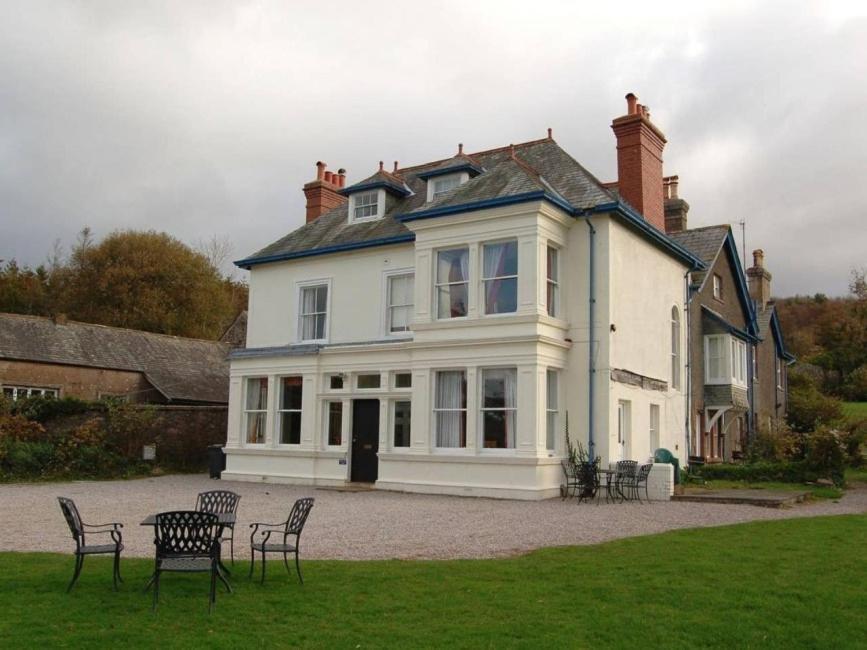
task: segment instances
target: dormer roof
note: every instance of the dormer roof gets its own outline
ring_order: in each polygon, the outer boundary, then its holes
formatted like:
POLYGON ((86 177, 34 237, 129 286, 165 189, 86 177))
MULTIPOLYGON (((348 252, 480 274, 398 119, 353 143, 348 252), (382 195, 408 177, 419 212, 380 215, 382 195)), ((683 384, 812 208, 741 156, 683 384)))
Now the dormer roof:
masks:
POLYGON ((400 176, 385 171, 380 162, 380 168, 376 173, 357 183, 339 190, 339 193, 346 196, 359 192, 382 188, 391 193, 397 196, 404 197, 409 196, 412 192, 400 176))
POLYGON ((417 177, 426 180, 434 177, 462 172, 467 172, 471 178, 483 173, 484 169, 480 163, 469 156, 461 152, 452 158, 445 160, 426 169, 417 174, 417 177))

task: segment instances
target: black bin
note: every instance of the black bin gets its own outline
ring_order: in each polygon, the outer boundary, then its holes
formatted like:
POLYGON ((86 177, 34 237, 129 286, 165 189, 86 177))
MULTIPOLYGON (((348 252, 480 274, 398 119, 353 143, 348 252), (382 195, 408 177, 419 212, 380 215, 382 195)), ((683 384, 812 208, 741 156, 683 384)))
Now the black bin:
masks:
POLYGON ((208 445, 208 461, 210 478, 215 479, 220 479, 222 471, 226 469, 226 458, 222 445, 208 445))

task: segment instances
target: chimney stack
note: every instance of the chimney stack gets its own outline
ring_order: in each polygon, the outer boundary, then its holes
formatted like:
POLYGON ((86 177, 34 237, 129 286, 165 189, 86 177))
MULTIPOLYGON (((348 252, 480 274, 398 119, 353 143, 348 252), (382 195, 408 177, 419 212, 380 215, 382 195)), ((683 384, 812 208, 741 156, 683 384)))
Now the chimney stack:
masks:
POLYGON ((679 177, 676 175, 663 178, 663 191, 665 223, 665 233, 670 234, 680 232, 687 229, 687 216, 689 208, 689 204, 683 199, 679 197, 678 192, 679 177))
POLYGON ((345 170, 341 168, 337 173, 326 171, 327 164, 320 161, 316 163, 317 171, 316 180, 307 183, 302 187, 306 198, 306 222, 310 223, 326 212, 344 203, 347 199, 337 192, 345 185, 345 170))
POLYGON ((611 126, 617 141, 618 179, 617 184, 620 196, 640 213, 651 224, 661 231, 666 231, 666 223, 663 191, 662 152, 666 142, 665 136, 651 121, 648 107, 638 103, 637 98, 632 92, 626 95, 627 114, 614 119, 611 126))
POLYGON ((753 251, 753 266, 746 270, 746 274, 748 278, 749 292, 752 299, 757 303, 757 307, 763 311, 770 300, 770 286, 772 275, 764 268, 764 254, 762 249, 757 249, 753 251))

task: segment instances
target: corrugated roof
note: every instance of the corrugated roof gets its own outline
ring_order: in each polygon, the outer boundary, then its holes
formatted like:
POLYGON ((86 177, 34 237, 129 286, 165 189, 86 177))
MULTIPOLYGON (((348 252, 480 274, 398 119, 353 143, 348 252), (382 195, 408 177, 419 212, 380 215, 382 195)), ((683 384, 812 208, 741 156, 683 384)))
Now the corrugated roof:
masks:
POLYGON ((61 324, 47 318, 0 313, 0 358, 58 364, 123 370, 141 372, 168 400, 227 403, 229 366, 227 359, 228 346, 223 343, 71 321, 61 324))

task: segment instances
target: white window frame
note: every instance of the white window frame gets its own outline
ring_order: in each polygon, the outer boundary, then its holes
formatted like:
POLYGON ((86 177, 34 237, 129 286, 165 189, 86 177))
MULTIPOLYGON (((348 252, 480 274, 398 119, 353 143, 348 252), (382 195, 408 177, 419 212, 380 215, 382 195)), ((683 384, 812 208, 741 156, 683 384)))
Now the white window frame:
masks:
POLYGON ((60 392, 59 388, 47 387, 26 386, 14 385, 3 385, 0 388, 0 396, 11 390, 11 398, 13 402, 19 399, 25 399, 31 397, 40 397, 59 398, 60 392))
POLYGON ((384 336, 398 338, 412 337, 412 333, 411 326, 414 314, 415 296, 415 269, 411 267, 386 271, 383 275, 383 291, 382 304, 384 305, 383 324, 382 330, 384 336), (405 305, 394 305, 390 304, 391 295, 390 286, 393 279, 411 276, 413 285, 412 302, 405 305), (410 328, 404 331, 391 331, 391 315, 393 307, 410 307, 410 328))
POLYGON ((346 416, 346 411, 343 400, 335 399, 329 399, 324 401, 324 410, 325 436, 324 442, 326 448, 333 449, 343 448, 345 442, 343 434, 343 423, 346 416), (331 432, 331 408, 332 404, 339 404, 341 411, 341 418, 339 435, 340 439, 340 443, 334 445, 330 443, 331 432))
MULTIPOLYGON (((332 282, 331 278, 320 278, 322 279, 308 280, 296 283, 296 297, 297 311, 296 328, 297 328, 295 340, 299 343, 307 343, 312 344, 328 342, 330 334, 332 293, 332 282), (305 289, 315 288, 322 286, 326 286, 326 310, 324 314, 323 337, 314 339, 302 339, 303 328, 302 323, 306 314, 302 313, 303 305, 303 294, 305 289)), ((314 315, 322 312, 313 312, 314 315)))
POLYGON ((349 201, 348 212, 349 218, 348 220, 350 224, 368 222, 378 220, 384 215, 385 197, 385 190, 381 188, 365 190, 349 195, 349 201), (356 209, 362 207, 356 204, 363 197, 367 197, 372 195, 376 195, 376 211, 371 214, 359 217, 356 217, 356 209))
POLYGON ((660 436, 660 405, 651 403, 649 406, 649 431, 650 455, 652 456, 661 443, 660 436))
POLYGON ((483 453, 514 453, 517 448, 518 420, 518 407, 520 398, 517 386, 519 374, 516 366, 490 366, 479 369, 477 374, 478 394, 478 416, 477 425, 478 433, 477 448, 483 453), (485 393, 485 373, 493 371, 514 371, 516 389, 514 407, 488 408, 484 406, 485 393), (484 428, 484 416, 486 412, 513 412, 514 416, 515 431, 513 433, 512 446, 493 448, 488 448, 484 446, 485 433, 484 428))
POLYGON ((479 292, 479 301, 481 305, 481 310, 484 316, 501 316, 514 314, 518 312, 519 296, 520 252, 519 243, 516 238, 507 238, 507 239, 488 241, 482 242, 479 246, 479 292), (516 274, 498 276, 486 277, 484 273, 485 249, 488 246, 493 246, 507 244, 514 243, 516 254, 516 261, 518 265, 516 274), (487 295, 486 287, 488 282, 504 280, 515 279, 515 310, 506 312, 488 312, 487 295))
POLYGON ((354 379, 355 389, 358 391, 375 391, 383 389, 382 374, 375 371, 361 371, 356 374, 354 379), (360 380, 362 376, 376 376, 380 379, 378 385, 374 387, 360 387, 360 380))
POLYGON ((465 244, 441 248, 434 251, 433 257, 433 312, 436 316, 436 320, 445 320, 468 319, 470 311, 470 285, 473 274, 471 263, 470 246, 465 244), (465 280, 461 282, 439 282, 439 254, 458 250, 465 250, 467 255, 467 276, 465 280), (439 312, 439 293, 441 287, 459 286, 457 285, 465 285, 467 297, 466 314, 462 316, 453 316, 449 315, 441 316, 439 312))
POLYGON ((275 384, 278 389, 275 402, 276 412, 276 439, 278 446, 297 448, 301 443, 302 433, 299 422, 298 443, 293 443, 283 442, 283 413, 298 413, 300 418, 303 418, 303 405, 304 377, 301 375, 294 374, 292 375, 281 375, 276 378, 275 384), (282 408, 284 387, 283 380, 288 378, 296 378, 301 380, 302 406, 299 408, 282 408))
POLYGON ((244 377, 242 401, 243 425, 243 438, 245 446, 264 446, 267 441, 268 417, 268 400, 271 387, 271 383, 266 375, 253 375, 244 377), (266 399, 264 407, 260 409, 249 409, 248 404, 249 382, 253 380, 265 380, 266 399), (254 413, 259 414, 263 414, 265 422, 263 426, 261 441, 250 441, 249 436, 249 415, 254 413))
POLYGON ((411 447, 412 417, 412 401, 408 395, 404 398, 394 399, 390 401, 389 414, 389 431, 390 435, 389 444, 390 448, 394 450, 406 450, 411 447), (398 403, 408 403, 410 410, 409 430, 410 438, 407 445, 397 446, 395 443, 395 430, 397 422, 396 411, 398 403))
POLYGON ((561 312, 560 267, 561 249, 549 243, 546 247, 545 260, 546 267, 545 272, 546 277, 545 294, 546 312, 550 318, 561 318, 561 312), (548 258, 553 253, 554 257, 554 263, 552 266, 554 277, 552 278, 548 271, 548 258), (553 305, 548 297, 553 294, 553 305))
POLYGON ((327 373, 325 376, 325 380, 324 389, 330 392, 342 392, 347 390, 347 375, 343 373, 327 373), (332 388, 331 383, 332 378, 340 378, 342 382, 342 386, 339 388, 332 388))
POLYGON ((466 368, 438 368, 432 371, 433 376, 431 400, 432 408, 431 445, 437 452, 450 453, 463 453, 467 451, 470 431, 468 413, 470 385, 468 373, 466 368), (464 398, 465 407, 443 409, 437 408, 436 401, 439 373, 452 372, 463 373, 464 398), (448 413, 463 413, 464 435, 464 446, 442 446, 438 445, 439 432, 437 426, 437 416, 439 412, 448 413))
POLYGON ((713 290, 713 297, 722 303, 723 300, 723 296, 722 277, 718 274, 714 273, 712 278, 713 290))
POLYGON ((392 373, 392 377, 391 386, 393 390, 400 391, 408 391, 412 390, 412 373, 408 370, 399 370, 392 373), (410 386, 406 387, 397 387, 397 375, 409 375, 410 379, 410 386))
POLYGON ((549 368, 546 371, 546 449, 550 452, 556 452, 558 446, 557 431, 559 427, 560 415, 560 374, 559 369, 549 368), (554 378, 554 390, 551 392, 551 379, 554 378), (552 394, 554 399, 552 404, 552 394))
POLYGON ((469 176, 468 172, 456 172, 454 173, 437 175, 428 178, 426 185, 427 196, 426 197, 426 202, 430 202, 442 195, 463 184, 469 180, 469 176), (438 181, 448 180, 457 179, 457 184, 447 190, 439 192, 435 191, 435 186, 438 181))
POLYGON ((743 388, 747 388, 747 343, 729 334, 713 334, 704 336, 704 352, 705 384, 712 385, 733 385, 743 388), (722 347, 720 375, 712 376, 710 372, 710 342, 712 340, 719 340, 722 347))

